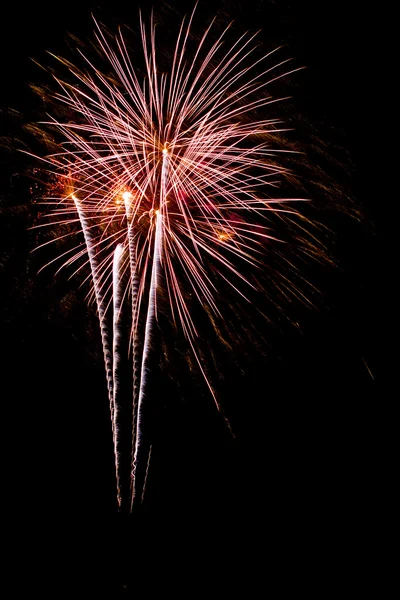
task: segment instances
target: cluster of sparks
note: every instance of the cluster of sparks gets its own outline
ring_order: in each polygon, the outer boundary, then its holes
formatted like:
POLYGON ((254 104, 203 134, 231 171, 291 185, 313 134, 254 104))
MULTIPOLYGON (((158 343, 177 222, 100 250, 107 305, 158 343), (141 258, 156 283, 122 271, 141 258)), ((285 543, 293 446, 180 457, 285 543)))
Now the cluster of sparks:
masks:
POLYGON ((85 245, 68 251, 64 264, 71 264, 84 254, 88 258, 100 323, 111 414, 119 505, 121 501, 118 428, 118 369, 121 332, 120 321, 121 307, 129 297, 132 311, 131 344, 133 359, 133 418, 131 476, 131 503, 141 495, 136 475, 139 462, 145 460, 141 447, 143 407, 149 374, 149 356, 160 294, 167 298, 173 321, 180 324, 217 405, 217 398, 202 366, 196 344, 199 335, 184 290, 189 288, 202 306, 207 305, 214 315, 220 315, 216 283, 206 268, 211 260, 222 281, 243 296, 241 282, 251 285, 242 266, 259 264, 267 240, 277 243, 268 225, 268 214, 295 213, 294 199, 274 199, 271 194, 285 171, 276 162, 277 151, 271 147, 271 140, 281 126, 277 120, 254 119, 255 114, 277 100, 267 94, 267 87, 276 79, 289 73, 281 68, 285 61, 271 64, 270 54, 252 61, 254 36, 245 34, 229 48, 222 47, 225 32, 209 44, 211 24, 198 43, 194 55, 187 52, 193 15, 180 28, 168 75, 158 70, 154 22, 149 29, 140 21, 145 73, 140 77, 121 33, 111 42, 97 23, 96 36, 98 47, 110 64, 114 76, 104 75, 87 57, 84 71, 65 62, 76 83, 70 84, 58 79, 60 90, 54 98, 76 117, 63 123, 54 118, 50 122, 65 138, 60 152, 46 158, 64 183, 65 195, 61 198, 50 198, 51 213, 66 223, 80 222, 85 245), (138 325, 140 316, 145 320, 143 340, 139 343, 138 325), (111 325, 105 316, 112 311, 111 325))

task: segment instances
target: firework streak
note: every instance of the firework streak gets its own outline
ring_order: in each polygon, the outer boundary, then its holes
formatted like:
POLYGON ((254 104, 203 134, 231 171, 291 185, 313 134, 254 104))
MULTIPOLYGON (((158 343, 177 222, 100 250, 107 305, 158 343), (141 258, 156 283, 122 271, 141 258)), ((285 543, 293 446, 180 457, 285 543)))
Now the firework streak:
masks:
POLYGON ((226 31, 210 44, 210 26, 189 54, 193 15, 181 25, 168 74, 160 73, 157 64, 154 20, 148 31, 140 19, 144 59, 144 75, 133 66, 130 53, 121 33, 112 41, 96 23, 96 39, 98 50, 108 62, 113 74, 103 74, 84 54, 85 68, 81 69, 60 58, 74 80, 71 84, 56 78, 62 90, 53 97, 72 118, 50 120, 64 138, 63 150, 46 158, 59 178, 65 178, 66 193, 62 199, 56 197, 53 213, 68 223, 79 217, 91 271, 100 324, 113 432, 118 504, 121 500, 118 435, 118 379, 121 332, 121 309, 130 297, 132 321, 130 346, 133 356, 133 379, 131 501, 143 497, 137 477, 138 464, 148 465, 148 453, 142 446, 143 406, 148 401, 149 355, 154 337, 158 299, 167 297, 173 322, 180 324, 217 405, 217 399, 201 363, 196 341, 198 337, 184 288, 216 316, 221 316, 216 297, 218 284, 207 268, 210 262, 214 264, 213 272, 242 296, 241 283, 254 287, 239 264, 259 266, 265 243, 278 243, 269 226, 268 216, 298 214, 291 200, 274 199, 270 195, 286 171, 276 163, 277 151, 270 144, 281 128, 277 119, 258 118, 260 111, 278 100, 267 94, 267 86, 288 73, 282 67, 287 60, 269 66, 271 53, 254 60, 254 36, 244 34, 230 48, 222 47, 226 31), (144 318, 143 342, 138 333, 141 314, 144 318))

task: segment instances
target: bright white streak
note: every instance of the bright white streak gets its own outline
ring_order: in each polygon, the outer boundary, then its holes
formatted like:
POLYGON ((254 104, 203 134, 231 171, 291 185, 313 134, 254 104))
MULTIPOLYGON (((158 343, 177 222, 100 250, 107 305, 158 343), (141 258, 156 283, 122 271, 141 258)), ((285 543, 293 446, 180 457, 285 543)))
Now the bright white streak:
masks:
POLYGON ((115 449, 115 462, 117 486, 117 497, 118 505, 121 506, 121 498, 120 479, 118 454, 118 395, 119 389, 118 372, 120 356, 119 351, 119 346, 121 337, 120 324, 120 316, 122 300, 121 279, 121 273, 123 250, 123 244, 118 244, 114 252, 113 265, 113 414, 112 412, 115 449))
POLYGON ((132 321, 131 334, 133 361, 133 388, 132 411, 132 439, 131 462, 131 511, 134 494, 135 472, 134 462, 136 442, 136 427, 140 378, 140 367, 139 356, 140 350, 138 340, 138 301, 139 279, 137 273, 137 249, 135 241, 135 232, 133 224, 134 215, 133 212, 133 195, 129 192, 124 192, 123 197, 128 227, 128 243, 130 267, 131 305, 132 315, 132 321))
POLYGON ((149 362, 153 329, 157 315, 157 291, 160 265, 162 258, 162 212, 166 196, 168 169, 168 153, 164 148, 163 152, 160 197, 160 208, 154 211, 155 217, 155 227, 154 250, 146 321, 142 360, 140 383, 137 412, 136 434, 134 458, 132 468, 132 505, 139 492, 137 488, 136 471, 141 445, 142 437, 141 430, 143 413, 143 403, 146 395, 147 383, 147 375, 149 371, 149 362))
MULTIPOLYGON (((118 480, 119 462, 117 450, 117 439, 114 416, 115 411, 113 387, 113 363, 110 348, 109 338, 107 326, 105 320, 106 304, 100 283, 97 262, 94 249, 95 245, 93 241, 89 223, 82 208, 81 202, 75 195, 71 195, 73 200, 79 217, 87 249, 91 271, 97 308, 99 319, 104 361, 105 365, 106 376, 111 416, 114 453, 116 469, 117 486, 118 488, 118 480)), ((118 495, 118 503, 120 503, 119 493, 118 495)))
POLYGON ((136 488, 136 470, 138 461, 138 457, 141 447, 142 436, 141 432, 143 412, 143 403, 146 395, 147 383, 147 375, 149 371, 149 361, 152 335, 154 325, 156 318, 156 299, 161 251, 161 240, 162 218, 161 213, 157 210, 156 217, 154 250, 147 315, 144 340, 142 361, 139 393, 137 411, 136 434, 134 458, 132 472, 132 503, 138 491, 136 488))

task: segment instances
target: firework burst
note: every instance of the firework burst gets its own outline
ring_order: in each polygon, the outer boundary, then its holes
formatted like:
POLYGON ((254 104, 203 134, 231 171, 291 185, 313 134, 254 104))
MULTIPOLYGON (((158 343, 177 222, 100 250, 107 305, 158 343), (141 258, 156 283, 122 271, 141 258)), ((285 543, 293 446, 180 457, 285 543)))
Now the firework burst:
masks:
POLYGON ((276 198, 277 185, 288 173, 279 163, 279 152, 284 152, 275 141, 284 129, 278 120, 261 118, 278 99, 270 96, 268 90, 272 82, 290 73, 285 61, 276 61, 274 51, 256 59, 254 35, 244 34, 228 48, 222 44, 227 31, 210 43, 212 23, 198 42, 194 51, 188 51, 193 15, 181 24, 168 74, 158 69, 155 27, 153 18, 148 29, 140 18, 144 62, 142 72, 137 68, 122 34, 111 39, 96 22, 97 51, 108 61, 112 74, 103 73, 83 53, 84 67, 79 68, 60 58, 69 71, 68 82, 56 77, 60 89, 53 98, 67 112, 67 120, 51 117, 48 122, 63 138, 60 150, 46 158, 62 185, 64 192, 46 200, 51 207, 49 224, 79 223, 86 243, 66 252, 64 264, 72 264, 84 255, 88 258, 100 323, 111 413, 119 505, 121 501, 118 430, 118 375, 121 337, 120 316, 123 303, 130 299, 132 318, 130 335, 133 358, 133 417, 131 479, 131 501, 142 496, 137 474, 139 464, 148 466, 147 449, 142 447, 142 416, 149 376, 149 357, 160 298, 167 299, 171 317, 181 327, 218 408, 218 400, 204 368, 198 348, 199 334, 188 299, 188 291, 213 318, 222 317, 218 295, 219 285, 229 285, 235 293, 246 298, 246 286, 258 287, 246 272, 261 267, 266 244, 282 244, 273 231, 273 219, 286 219, 292 227, 301 198, 276 198), (145 324, 141 336, 139 324, 142 316, 145 324))

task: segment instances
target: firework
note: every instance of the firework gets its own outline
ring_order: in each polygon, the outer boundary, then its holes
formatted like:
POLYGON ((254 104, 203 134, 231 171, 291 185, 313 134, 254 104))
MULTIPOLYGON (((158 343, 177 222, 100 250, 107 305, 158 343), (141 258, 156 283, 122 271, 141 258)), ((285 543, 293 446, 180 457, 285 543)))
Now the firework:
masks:
MULTIPOLYGON (((140 20, 144 62, 142 70, 135 66, 122 33, 111 41, 96 23, 96 40, 99 51, 109 63, 111 74, 102 72, 83 53, 84 69, 63 60, 72 83, 55 77, 60 87, 54 98, 70 117, 64 121, 54 117, 48 122, 64 137, 60 151, 47 157, 52 169, 65 184, 65 194, 48 200, 54 205, 52 214, 64 222, 75 222, 77 212, 84 237, 100 324, 110 405, 116 468, 118 503, 121 499, 118 440, 118 381, 121 309, 125 300, 130 297, 132 318, 131 345, 133 356, 133 409, 131 485, 131 501, 141 496, 137 473, 138 464, 148 465, 148 455, 142 447, 142 418, 149 376, 149 357, 159 298, 167 298, 172 321, 179 323, 218 408, 218 400, 200 359, 197 341, 199 336, 188 302, 187 289, 213 317, 222 315, 218 300, 218 279, 246 298, 245 286, 256 287, 247 274, 248 268, 259 268, 266 243, 281 244, 271 229, 271 218, 292 218, 299 213, 293 203, 300 200, 275 198, 276 186, 286 172, 277 159, 280 149, 273 146, 275 136, 284 129, 278 120, 259 117, 277 100, 266 92, 272 82, 292 72, 285 67, 287 60, 275 62, 272 52, 256 59, 254 37, 245 33, 228 48, 222 45, 226 31, 209 43, 211 24, 190 54, 188 50, 193 15, 180 28, 168 73, 160 73, 157 62, 155 26, 152 19, 148 30, 140 20), (138 334, 141 314, 145 319, 143 341, 138 334), (109 326, 106 316, 110 310, 113 315, 109 326), (122 286, 127 279, 129 292, 122 286)), ((82 255, 80 247, 66 262, 71 263, 82 255)))

